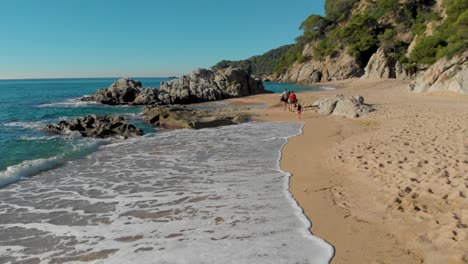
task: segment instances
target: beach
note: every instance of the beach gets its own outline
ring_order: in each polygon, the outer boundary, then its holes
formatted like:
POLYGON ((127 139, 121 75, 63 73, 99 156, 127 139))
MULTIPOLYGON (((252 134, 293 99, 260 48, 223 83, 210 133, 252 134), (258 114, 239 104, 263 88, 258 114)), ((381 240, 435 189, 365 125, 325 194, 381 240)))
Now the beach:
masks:
POLYGON ((298 92, 298 98, 305 110, 300 121, 294 112, 285 111, 279 100, 280 94, 264 94, 232 99, 196 107, 217 108, 251 114, 254 122, 199 130, 156 130, 146 126, 147 136, 121 141, 82 140, 43 134, 37 127, 49 120, 65 114, 74 116, 91 111, 111 112, 120 111, 137 122, 139 108, 98 106, 79 102, 64 95, 49 101, 31 102, 30 107, 37 114, 43 112, 48 119, 40 119, 26 116, 24 120, 11 120, 5 126, 5 132, 16 131, 24 134, 10 134, 18 142, 28 141, 47 146, 56 141, 75 144, 69 160, 67 154, 29 161, 5 172, 7 184, 0 189, 2 217, 0 221, 0 262, 28 261, 32 263, 83 261, 111 263, 131 262, 136 259, 143 263, 183 263, 188 259, 196 263, 327 263, 334 251, 333 263, 467 263, 468 233, 468 148, 467 131, 468 97, 452 93, 416 94, 407 91, 408 81, 388 80, 355 80, 321 84, 337 90, 298 92), (360 95, 377 110, 367 116, 353 119, 331 115, 326 117, 310 106, 318 99, 337 94, 348 96, 360 95), (19 126, 30 122, 27 118, 37 121, 32 128, 19 126), (32 172, 30 176, 21 176, 23 172, 32 172))
POLYGON ((312 223, 311 232, 334 246, 336 252, 332 263, 468 263, 468 257, 468 208, 468 141, 467 136, 468 96, 450 93, 416 94, 407 91, 408 81, 390 80, 360 80, 356 79, 323 84, 338 88, 334 91, 299 93, 298 98, 303 107, 311 104, 318 98, 335 94, 352 95, 362 95, 368 104, 372 104, 377 110, 365 118, 351 119, 335 116, 323 116, 307 108, 300 121, 292 112, 285 112, 279 104, 279 95, 275 94, 255 96, 232 100, 240 104, 268 104, 266 108, 252 110, 257 120, 270 121, 299 121, 304 123, 304 133, 291 139, 284 148, 280 168, 292 173, 290 190, 312 223))

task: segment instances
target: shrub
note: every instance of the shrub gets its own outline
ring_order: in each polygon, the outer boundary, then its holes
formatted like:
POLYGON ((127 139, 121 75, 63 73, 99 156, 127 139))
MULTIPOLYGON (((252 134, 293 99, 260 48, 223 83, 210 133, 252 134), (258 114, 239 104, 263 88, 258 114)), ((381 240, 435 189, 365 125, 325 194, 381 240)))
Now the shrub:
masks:
POLYGON ((462 52, 468 48, 468 1, 464 0, 445 0, 444 3, 446 10, 447 17, 443 23, 432 36, 426 36, 421 38, 411 54, 410 60, 417 63, 430 64, 443 57, 451 58, 455 54, 462 52))
POLYGON ((352 8, 358 1, 359 0, 326 0, 325 3, 325 11, 327 19, 328 19, 334 22, 338 22, 348 18, 351 12, 352 8))

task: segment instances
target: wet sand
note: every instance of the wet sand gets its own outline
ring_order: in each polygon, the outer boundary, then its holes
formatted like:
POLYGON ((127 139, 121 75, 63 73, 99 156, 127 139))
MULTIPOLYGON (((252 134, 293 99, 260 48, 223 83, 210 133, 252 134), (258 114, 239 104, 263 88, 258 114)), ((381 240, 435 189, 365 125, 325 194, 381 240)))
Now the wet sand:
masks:
MULTIPOLYGON (((312 223, 311 232, 332 244, 337 251, 332 263, 468 263, 468 96, 447 93, 425 94, 412 94, 406 88, 409 82, 394 80, 348 80, 324 84, 338 88, 334 91, 301 93, 297 96, 304 107, 321 97, 337 94, 364 96, 366 103, 373 104, 377 111, 364 118, 350 119, 334 116, 322 116, 312 109, 306 108, 300 121, 304 123, 304 133, 290 140, 284 149, 281 165, 284 170, 293 173, 290 190, 312 223)), ((284 110, 279 104, 279 94, 271 94, 231 100, 237 103, 248 104, 266 103, 268 107, 264 109, 252 109, 256 119, 267 121, 298 121, 295 114, 284 110)))

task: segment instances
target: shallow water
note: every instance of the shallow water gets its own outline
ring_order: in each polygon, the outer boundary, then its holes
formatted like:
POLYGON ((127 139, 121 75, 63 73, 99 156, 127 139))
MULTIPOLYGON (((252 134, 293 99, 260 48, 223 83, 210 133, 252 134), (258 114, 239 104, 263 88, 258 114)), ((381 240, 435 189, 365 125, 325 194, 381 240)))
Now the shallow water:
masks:
MULTIPOLYGON (((52 136, 40 130, 47 124, 56 122, 63 119, 72 119, 90 114, 107 114, 120 113, 131 119, 141 111, 141 107, 115 107, 92 103, 82 102, 78 99, 84 95, 94 93, 97 89, 110 86, 117 78, 99 78, 97 79, 53 79, 31 80, 0 80, 0 187, 9 182, 2 174, 8 167, 17 166, 9 169, 19 171, 20 167, 27 167, 33 163, 37 164, 36 160, 59 158, 64 155, 69 156, 70 152, 80 146, 85 147, 89 145, 77 141, 71 137, 56 137, 51 140, 45 140, 52 136)), ((160 82, 168 80, 167 78, 143 78, 142 81, 145 86, 154 87, 159 87, 160 82)), ((84 149, 77 152, 88 153, 84 149)))
POLYGON ((333 248, 322 240, 311 235, 308 230, 310 224, 288 191, 289 175, 279 169, 280 151, 288 138, 301 133, 301 123, 253 123, 209 129, 171 131, 103 146, 99 150, 83 159, 69 162, 59 168, 41 173, 24 181, 9 185, 0 190, 0 264, 22 260, 31 263, 60 263, 68 261, 95 263, 328 263, 333 253, 333 248))

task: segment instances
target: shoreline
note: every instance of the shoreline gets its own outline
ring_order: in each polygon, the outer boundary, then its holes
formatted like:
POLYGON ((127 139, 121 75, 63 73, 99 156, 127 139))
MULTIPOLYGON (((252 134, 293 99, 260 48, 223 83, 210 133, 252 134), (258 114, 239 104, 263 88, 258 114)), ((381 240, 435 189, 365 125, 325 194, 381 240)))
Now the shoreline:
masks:
POLYGON ((468 216, 466 194, 468 190, 468 181, 464 173, 468 172, 468 159, 468 139, 462 137, 468 130, 464 117, 468 115, 468 96, 449 93, 415 94, 407 91, 408 81, 390 80, 361 80, 355 79, 324 84, 338 88, 333 91, 299 93, 298 97, 304 107, 319 98, 336 94, 365 96, 366 102, 376 105, 377 111, 364 118, 350 119, 334 116, 322 116, 312 111, 305 111, 300 121, 294 113, 283 111, 279 104, 279 95, 260 95, 231 100, 235 103, 250 104, 266 103, 268 108, 251 110, 256 121, 299 121, 304 123, 304 133, 289 139, 283 150, 280 169, 292 173, 290 191, 312 224, 310 231, 316 236, 330 243, 336 250, 332 263, 468 263, 468 254, 464 252, 468 245, 468 232, 466 226, 468 216), (439 174, 445 167, 447 180, 439 180, 439 174))

